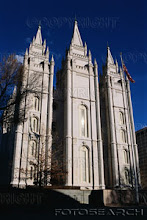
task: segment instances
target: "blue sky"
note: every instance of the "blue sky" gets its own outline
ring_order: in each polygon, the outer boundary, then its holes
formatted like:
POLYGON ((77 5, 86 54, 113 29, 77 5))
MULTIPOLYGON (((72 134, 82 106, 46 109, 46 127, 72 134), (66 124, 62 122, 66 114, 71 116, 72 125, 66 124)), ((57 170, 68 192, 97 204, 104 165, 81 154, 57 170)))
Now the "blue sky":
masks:
POLYGON ((147 125, 147 116, 146 112, 147 106, 146 98, 147 92, 147 46, 145 43, 145 39, 147 31, 146 19, 147 20, 146 14, 147 8, 143 0, 138 1, 138 0, 131 1, 127 0, 100 0, 82 1, 76 0, 72 1, 48 1, 50 0, 42 1, 27 1, 29 0, 22 1, 8 0, 6 1, 2 1, 0 5, 0 59, 3 54, 14 53, 18 54, 20 56, 24 54, 26 47, 29 47, 29 44, 33 37, 36 33, 39 21, 42 23, 42 32, 43 38, 45 38, 50 49, 50 54, 54 54, 56 66, 56 70, 60 68, 62 57, 64 56, 66 47, 68 47, 72 36, 73 25, 73 21, 76 14, 81 35, 84 43, 86 41, 88 48, 92 53, 92 57, 97 59, 100 73, 102 65, 105 61, 107 42, 108 41, 113 57, 118 59, 119 65, 120 63, 119 53, 122 52, 127 67, 131 75, 137 83, 131 85, 133 107, 136 131, 137 130, 147 125))

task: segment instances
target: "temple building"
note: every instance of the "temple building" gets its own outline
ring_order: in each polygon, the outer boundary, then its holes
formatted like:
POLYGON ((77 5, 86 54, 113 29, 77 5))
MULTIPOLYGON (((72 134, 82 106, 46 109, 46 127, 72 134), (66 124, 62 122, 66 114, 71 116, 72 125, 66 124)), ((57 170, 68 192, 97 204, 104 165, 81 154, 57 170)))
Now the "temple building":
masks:
MULTIPOLYGON (((39 26, 37 33, 29 47, 26 51, 24 58, 24 78, 22 86, 27 86, 28 91, 17 109, 24 109, 25 120, 17 125, 14 132, 14 139, 7 145, 12 145, 12 162, 10 184, 14 186, 23 187, 27 185, 34 185, 38 177, 37 166, 39 156, 44 154, 44 165, 45 169, 52 167, 54 149, 60 148, 62 152, 62 158, 58 153, 58 163, 62 163, 62 167, 64 175, 62 184, 67 187, 78 187, 81 189, 110 189, 135 188, 140 185, 139 167, 138 154, 136 142, 133 114, 129 79, 125 76, 122 68, 118 66, 117 60, 114 61, 109 47, 107 47, 107 56, 102 75, 98 75, 98 65, 95 58, 93 63, 91 51, 87 49, 87 44, 83 42, 78 27, 77 21, 75 21, 71 42, 62 63, 61 69, 56 72, 56 85, 53 90, 54 64, 55 66, 53 55, 49 62, 49 50, 46 45, 46 41, 42 42, 41 27, 39 26), (29 87, 30 82, 34 83, 34 88, 29 87), (58 136, 58 144, 56 139, 58 136)), ((52 173, 51 171, 47 176, 43 184, 51 185, 52 173)), ((7 130, 3 128, 5 134, 7 130)))

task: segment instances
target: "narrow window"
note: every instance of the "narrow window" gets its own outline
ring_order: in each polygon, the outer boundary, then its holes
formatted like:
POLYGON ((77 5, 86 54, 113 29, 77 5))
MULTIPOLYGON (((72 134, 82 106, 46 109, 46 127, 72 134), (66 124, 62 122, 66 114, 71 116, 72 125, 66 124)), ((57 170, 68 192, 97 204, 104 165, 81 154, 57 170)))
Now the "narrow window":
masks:
POLYGON ((39 99, 36 95, 33 100, 34 109, 35 111, 39 111, 40 109, 40 104, 39 99))
POLYGON ((39 125, 38 118, 34 117, 32 119, 32 128, 33 132, 38 132, 39 130, 39 125))
POLYGON ((30 142, 30 149, 31 155, 35 157, 36 159, 37 157, 37 145, 36 140, 35 142, 34 140, 30 142))
POLYGON ((124 172, 125 179, 125 183, 126 185, 130 184, 129 172, 126 168, 125 170, 125 174, 124 172))
POLYGON ((84 137, 88 137, 88 127, 87 112, 87 108, 83 105, 81 105, 80 108, 80 121, 79 119, 80 125, 80 136, 84 137))
POLYGON ((121 112, 119 112, 119 117, 120 125, 123 125, 124 123, 124 114, 121 112))
POLYGON ((126 135, 125 131, 121 129, 120 132, 120 138, 121 142, 126 143, 126 135))
POLYGON ((89 182, 90 175, 89 174, 89 149, 88 151, 87 147, 83 146, 81 149, 81 159, 80 157, 81 161, 81 182, 82 182, 84 183, 89 182))
POLYGON ((129 162, 129 154, 127 150, 123 150, 124 163, 128 164, 129 162))
POLYGON ((82 150, 81 157, 82 155, 82 181, 85 182, 86 182, 87 176, 87 172, 86 174, 87 169, 86 166, 87 162, 86 159, 87 161, 86 155, 87 157, 86 152, 87 151, 82 150))
POLYGON ((34 142, 32 142, 32 156, 34 156, 34 142))
POLYGON ((31 165, 30 172, 30 178, 32 181, 33 175, 33 167, 31 165))

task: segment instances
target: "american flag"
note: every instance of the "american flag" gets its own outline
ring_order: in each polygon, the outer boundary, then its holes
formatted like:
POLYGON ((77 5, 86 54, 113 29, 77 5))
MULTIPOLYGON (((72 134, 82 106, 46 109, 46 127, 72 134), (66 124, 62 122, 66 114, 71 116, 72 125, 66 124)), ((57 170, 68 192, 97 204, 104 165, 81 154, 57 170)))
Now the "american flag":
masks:
POLYGON ((124 63, 123 64, 123 69, 127 76, 129 80, 133 83, 135 83, 135 82, 130 75, 124 63))

